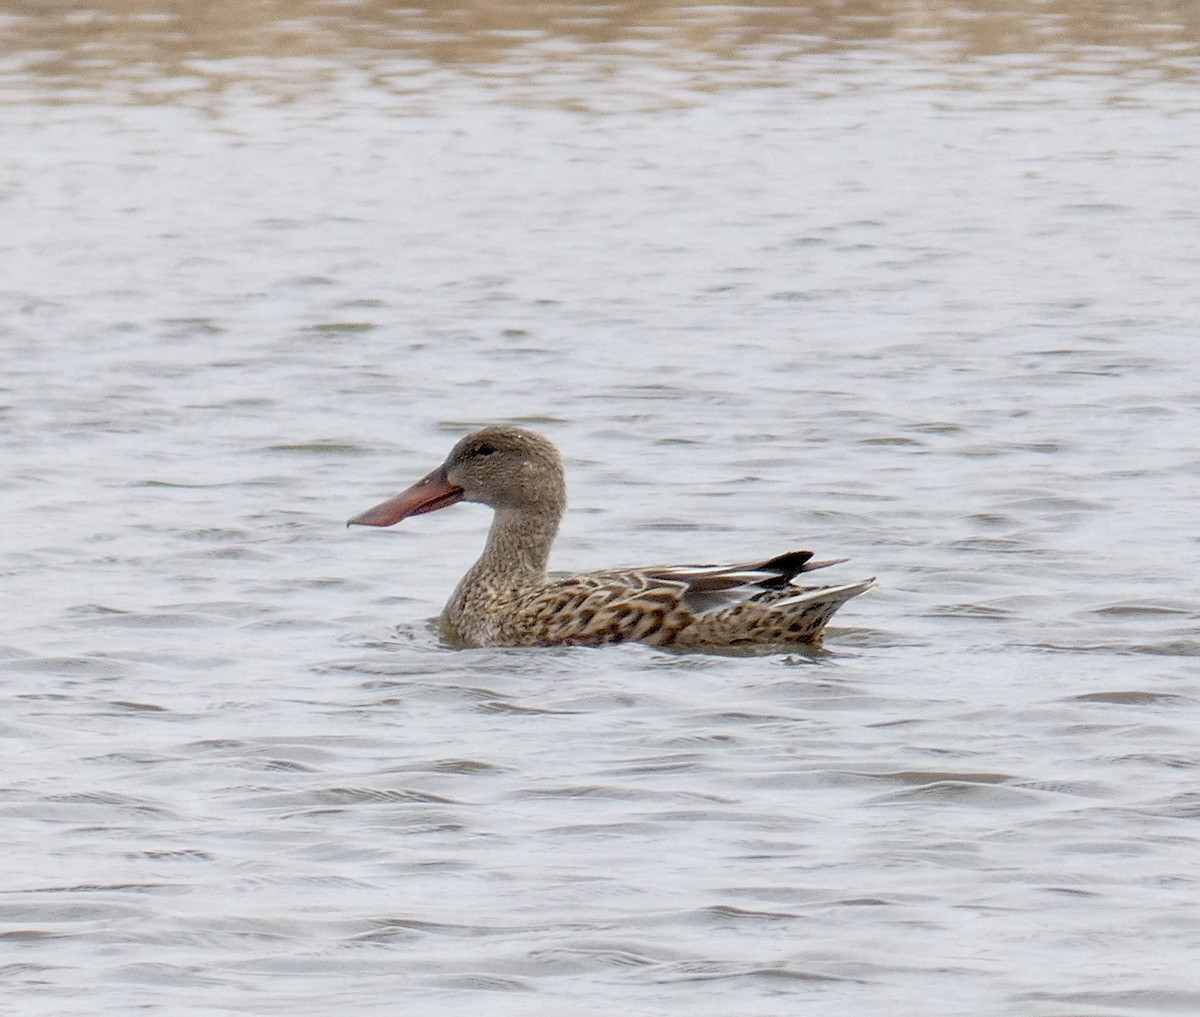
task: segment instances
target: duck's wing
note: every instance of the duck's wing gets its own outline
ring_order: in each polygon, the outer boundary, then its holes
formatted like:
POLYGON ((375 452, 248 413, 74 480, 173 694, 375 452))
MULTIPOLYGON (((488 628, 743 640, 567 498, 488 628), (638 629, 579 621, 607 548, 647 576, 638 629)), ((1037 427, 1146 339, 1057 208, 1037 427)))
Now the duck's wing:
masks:
POLYGON ((786 589, 797 575, 844 562, 846 558, 813 561, 813 552, 806 550, 793 550, 761 561, 724 565, 696 565, 652 566, 637 570, 650 579, 685 584, 687 596, 697 598, 702 595, 738 591, 786 589))
POLYGON ((792 641, 816 642, 825 622, 844 601, 872 586, 874 580, 829 587, 800 587, 791 582, 799 574, 837 563, 843 559, 813 562, 811 551, 793 551, 760 561, 730 565, 655 566, 598 571, 554 579, 523 607, 523 624, 539 633, 539 642, 599 643, 632 640, 662 645, 707 644, 718 638, 714 646, 763 641, 759 635, 787 631, 794 618, 821 619, 815 631, 805 624, 803 637, 792 641))

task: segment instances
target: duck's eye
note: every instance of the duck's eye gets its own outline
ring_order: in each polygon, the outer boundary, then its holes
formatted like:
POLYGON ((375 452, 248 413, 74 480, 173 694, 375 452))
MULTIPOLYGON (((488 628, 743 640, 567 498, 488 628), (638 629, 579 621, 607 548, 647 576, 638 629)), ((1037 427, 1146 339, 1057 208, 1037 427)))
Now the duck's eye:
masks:
POLYGON ((479 456, 489 456, 495 454, 498 450, 496 447, 490 444, 484 444, 476 448, 475 454, 479 456))

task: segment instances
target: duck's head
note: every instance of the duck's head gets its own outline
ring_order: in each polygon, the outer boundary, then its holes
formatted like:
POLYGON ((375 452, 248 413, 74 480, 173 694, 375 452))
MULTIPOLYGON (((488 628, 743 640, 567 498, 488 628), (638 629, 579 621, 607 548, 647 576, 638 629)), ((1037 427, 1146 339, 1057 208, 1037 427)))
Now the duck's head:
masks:
POLYGON ((494 425, 470 434, 458 442, 442 465, 400 494, 349 520, 348 525, 389 526, 410 516, 438 510, 462 501, 480 502, 501 511, 514 511, 522 513, 560 515, 565 505, 565 486, 562 459, 553 443, 535 432, 507 425, 494 425))

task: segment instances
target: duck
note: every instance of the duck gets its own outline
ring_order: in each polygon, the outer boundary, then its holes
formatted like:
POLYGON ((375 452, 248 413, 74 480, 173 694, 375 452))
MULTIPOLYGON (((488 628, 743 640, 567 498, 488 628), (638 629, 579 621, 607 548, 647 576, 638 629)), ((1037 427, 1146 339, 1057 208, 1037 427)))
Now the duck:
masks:
POLYGON ((522 647, 636 642, 672 650, 711 651, 763 648, 820 647, 829 618, 847 601, 875 586, 874 578, 835 585, 801 585, 793 581, 800 575, 847 560, 814 561, 811 550, 791 550, 762 560, 730 565, 671 565, 621 568, 552 577, 546 567, 567 504, 564 462, 554 443, 537 432, 505 424, 484 427, 460 439, 442 464, 402 492, 350 519, 347 526, 387 527, 413 516, 446 509, 460 502, 482 503, 495 511, 482 555, 460 580, 439 619, 450 642, 463 647, 522 647))

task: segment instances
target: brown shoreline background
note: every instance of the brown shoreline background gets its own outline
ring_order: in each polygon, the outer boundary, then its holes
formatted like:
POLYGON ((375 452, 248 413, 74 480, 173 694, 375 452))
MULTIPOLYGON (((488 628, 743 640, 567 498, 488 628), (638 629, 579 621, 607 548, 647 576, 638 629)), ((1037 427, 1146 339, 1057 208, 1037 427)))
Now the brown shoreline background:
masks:
POLYGON ((383 1, 277 0, 233 4, 220 0, 185 0, 169 5, 149 0, 104 0, 67 11, 43 0, 26 0, 0 6, 0 81, 54 93, 57 101, 71 101, 73 90, 85 92, 159 82, 141 101, 222 87, 233 81, 287 76, 292 87, 319 86, 322 65, 394 72, 400 63, 410 72, 444 69, 519 77, 581 64, 601 74, 638 60, 700 75, 712 75, 750 55, 760 70, 764 51, 773 59, 866 48, 904 49, 948 65, 1004 56, 1059 72, 1143 73, 1169 79, 1193 79, 1200 74, 1200 5, 1188 0, 1149 0, 1137 3, 1098 3, 1093 0, 965 0, 959 4, 854 0, 793 4, 670 2, 640 0, 606 3, 523 0, 401 4, 383 1), (279 64, 301 60, 306 70, 298 75, 279 64), (271 60, 270 70, 252 61, 271 60))

